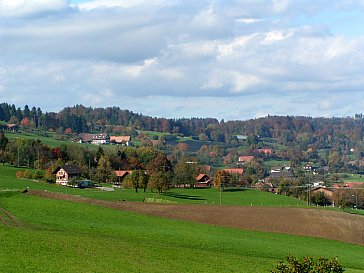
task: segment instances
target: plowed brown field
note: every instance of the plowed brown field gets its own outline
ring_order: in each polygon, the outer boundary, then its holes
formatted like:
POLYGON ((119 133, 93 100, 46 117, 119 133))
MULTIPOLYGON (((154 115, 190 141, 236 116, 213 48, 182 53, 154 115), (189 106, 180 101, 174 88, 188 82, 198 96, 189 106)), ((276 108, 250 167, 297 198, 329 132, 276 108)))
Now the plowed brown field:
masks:
POLYGON ((98 205, 109 208, 162 217, 196 222, 206 224, 244 229, 259 231, 282 233, 307 236, 318 237, 364 245, 364 217, 359 215, 354 215, 346 213, 316 209, 285 208, 263 207, 226 206, 208 205, 189 205, 159 204, 128 202, 112 202, 56 193, 41 191, 29 191, 28 194, 48 198, 58 199, 98 205))

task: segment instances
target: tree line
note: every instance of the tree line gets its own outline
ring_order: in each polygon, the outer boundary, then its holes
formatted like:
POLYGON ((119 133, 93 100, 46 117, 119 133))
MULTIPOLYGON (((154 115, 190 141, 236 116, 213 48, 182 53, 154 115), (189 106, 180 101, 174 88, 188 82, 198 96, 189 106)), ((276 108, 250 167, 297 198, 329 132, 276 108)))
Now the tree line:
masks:
POLYGON ((64 132, 68 129, 72 132, 78 133, 99 130, 105 131, 118 126, 125 129, 134 130, 155 131, 194 137, 202 141, 211 140, 217 142, 237 142, 236 135, 252 135, 264 138, 272 138, 284 145, 296 144, 303 151, 313 146, 319 149, 330 147, 335 149, 354 146, 363 141, 363 119, 358 114, 356 119, 348 117, 344 118, 317 118, 297 116, 269 116, 262 118, 246 120, 225 121, 212 118, 191 118, 171 119, 151 117, 127 110, 122 110, 118 107, 95 108, 78 105, 71 107, 66 107, 58 113, 52 112, 44 112, 38 107, 26 105, 22 108, 4 102, 0 104, 0 121, 25 125, 40 129, 64 132))

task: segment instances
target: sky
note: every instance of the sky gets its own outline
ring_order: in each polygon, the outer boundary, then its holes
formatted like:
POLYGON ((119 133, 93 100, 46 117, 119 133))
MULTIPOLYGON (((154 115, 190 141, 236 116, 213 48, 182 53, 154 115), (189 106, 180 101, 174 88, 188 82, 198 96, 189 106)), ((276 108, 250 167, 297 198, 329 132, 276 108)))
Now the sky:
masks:
POLYGON ((41 107, 43 111, 59 111, 65 107, 80 104, 93 107, 103 107, 114 106, 151 116, 172 118, 209 117, 227 120, 242 120, 272 115, 301 115, 317 117, 342 117, 364 112, 364 0, 91 0, 0 0, 0 102, 13 103, 19 107, 30 106, 41 107))

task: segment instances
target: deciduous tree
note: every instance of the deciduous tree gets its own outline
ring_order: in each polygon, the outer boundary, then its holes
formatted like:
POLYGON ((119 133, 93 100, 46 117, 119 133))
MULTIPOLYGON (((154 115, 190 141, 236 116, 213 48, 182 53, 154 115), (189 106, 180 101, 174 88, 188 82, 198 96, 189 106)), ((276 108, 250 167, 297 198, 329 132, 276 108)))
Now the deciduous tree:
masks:
POLYGON ((97 177, 100 182, 109 182, 109 178, 110 179, 112 174, 112 170, 111 165, 109 160, 106 156, 102 155, 99 160, 96 172, 97 177))

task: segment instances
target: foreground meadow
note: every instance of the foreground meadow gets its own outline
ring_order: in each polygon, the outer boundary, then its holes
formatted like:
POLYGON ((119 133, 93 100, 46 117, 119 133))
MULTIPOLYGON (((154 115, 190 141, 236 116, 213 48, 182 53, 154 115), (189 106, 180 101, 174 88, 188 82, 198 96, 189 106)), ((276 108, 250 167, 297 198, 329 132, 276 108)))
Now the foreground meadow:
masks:
POLYGON ((0 272, 267 272, 275 265, 277 260, 282 259, 289 254, 297 256, 315 256, 338 257, 347 272, 364 272, 364 246, 306 237, 248 231, 230 228, 225 228, 142 215, 85 204, 41 198, 20 193, 2 192, 0 196, 0 207, 6 210, 14 220, 2 213, 3 222, 0 226, 0 272))

